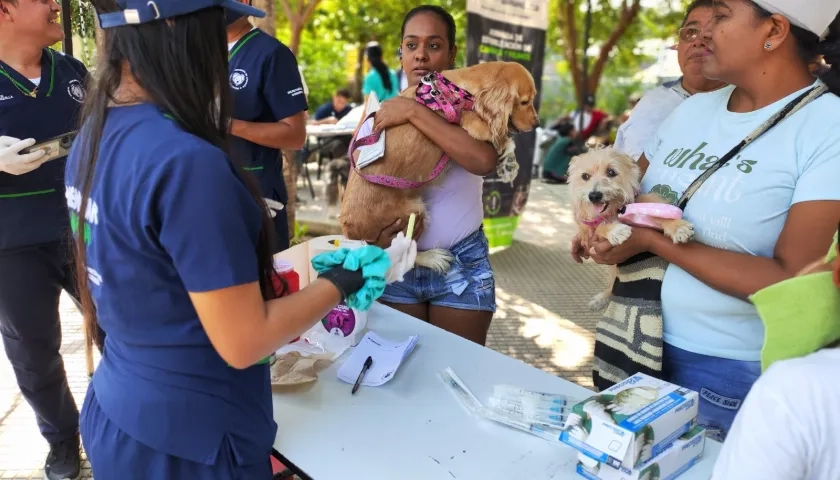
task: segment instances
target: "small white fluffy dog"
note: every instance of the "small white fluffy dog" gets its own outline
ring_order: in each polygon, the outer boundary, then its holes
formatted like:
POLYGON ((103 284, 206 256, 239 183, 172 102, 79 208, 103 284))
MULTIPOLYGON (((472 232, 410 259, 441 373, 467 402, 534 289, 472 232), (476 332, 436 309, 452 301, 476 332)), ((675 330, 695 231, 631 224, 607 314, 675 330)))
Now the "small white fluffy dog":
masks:
MULTIPOLYGON (((632 232, 631 227, 618 221, 618 215, 624 206, 631 203, 669 203, 657 194, 638 194, 640 186, 640 169, 632 158, 608 147, 593 149, 572 159, 568 173, 568 178, 576 221, 579 227, 579 238, 584 239, 595 235, 606 239, 613 245, 620 245, 629 238, 632 232)), ((685 243, 694 237, 694 228, 692 224, 682 219, 655 219, 663 232, 676 243, 685 243)), ((589 305, 592 310, 601 310, 607 306, 616 274, 616 268, 613 266, 606 291, 595 296, 589 305)))

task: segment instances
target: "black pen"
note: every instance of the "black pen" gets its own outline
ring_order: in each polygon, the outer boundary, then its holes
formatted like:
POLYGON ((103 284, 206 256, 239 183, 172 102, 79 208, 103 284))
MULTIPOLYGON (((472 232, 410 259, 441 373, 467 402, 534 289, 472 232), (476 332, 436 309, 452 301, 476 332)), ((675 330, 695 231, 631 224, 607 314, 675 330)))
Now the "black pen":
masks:
POLYGON ((359 375, 351 391, 351 395, 355 394, 359 388, 362 380, 367 370, 369 369, 373 362, 372 357, 368 356, 364 363, 359 375))

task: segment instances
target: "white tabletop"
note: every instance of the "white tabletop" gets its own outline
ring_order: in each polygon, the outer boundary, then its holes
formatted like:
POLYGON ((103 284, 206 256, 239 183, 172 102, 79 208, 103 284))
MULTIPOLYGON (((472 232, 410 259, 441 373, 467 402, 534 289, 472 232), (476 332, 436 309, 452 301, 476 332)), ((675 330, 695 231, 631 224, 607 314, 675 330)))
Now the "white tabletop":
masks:
MULTIPOLYGON (((363 387, 351 397, 351 386, 336 379, 336 370, 347 354, 321 373, 317 382, 307 389, 274 393, 274 414, 279 427, 275 448, 315 480, 363 479, 368 480, 445 480, 575 479, 576 451, 562 444, 554 444, 526 433, 470 416, 439 378, 437 373, 450 366, 482 402, 487 400, 495 384, 512 384, 523 388, 585 398, 593 393, 589 390, 383 306, 375 305, 368 316, 368 327, 388 340, 404 340, 413 333, 420 337, 416 348, 401 366, 393 380, 380 387, 363 387)), ((708 480, 720 447, 718 442, 707 440, 703 460, 682 476, 679 480, 708 480)))
POLYGON ((341 136, 352 135, 355 130, 355 126, 337 125, 324 124, 322 125, 307 125, 307 135, 320 138, 325 137, 341 136))

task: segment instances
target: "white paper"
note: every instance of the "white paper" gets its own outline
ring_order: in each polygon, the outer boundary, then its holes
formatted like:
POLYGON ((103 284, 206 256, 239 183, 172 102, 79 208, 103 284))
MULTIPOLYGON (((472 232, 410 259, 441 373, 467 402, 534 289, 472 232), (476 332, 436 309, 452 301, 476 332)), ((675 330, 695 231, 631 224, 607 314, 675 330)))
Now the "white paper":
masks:
MULTIPOLYGON (((356 162, 357 168, 361 169, 373 162, 383 157, 385 152, 385 131, 383 130, 380 134, 378 141, 370 145, 362 146, 358 148, 359 156, 356 162)), ((381 105, 375 93, 371 92, 368 97, 364 114, 366 117, 380 109, 381 105)))
POLYGON ((393 342, 383 339, 373 332, 368 332, 359 344, 336 372, 339 379, 349 384, 355 383, 363 367, 365 361, 369 355, 372 359, 372 364, 363 377, 361 385, 366 386, 381 386, 393 378, 402 362, 413 350, 419 337, 413 336, 402 342, 393 342))

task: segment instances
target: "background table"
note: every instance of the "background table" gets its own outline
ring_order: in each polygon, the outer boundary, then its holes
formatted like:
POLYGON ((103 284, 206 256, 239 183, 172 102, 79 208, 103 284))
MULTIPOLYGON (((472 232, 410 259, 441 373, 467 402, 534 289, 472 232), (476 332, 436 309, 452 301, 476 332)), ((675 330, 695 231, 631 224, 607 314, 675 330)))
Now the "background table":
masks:
MULTIPOLYGON (((279 427, 275 448, 314 480, 537 480, 582 478, 575 473, 576 451, 562 444, 554 444, 520 431, 470 416, 439 378, 437 373, 450 366, 481 401, 485 402, 496 384, 510 384, 534 390, 560 393, 583 399, 592 394, 589 390, 383 306, 377 304, 369 313, 368 327, 388 340, 403 340, 414 333, 420 337, 415 351, 408 357, 390 382, 380 387, 363 387, 351 397, 351 386, 336 379, 336 370, 347 354, 321 373, 317 381, 309 389, 274 393, 274 414, 279 427)), ((720 443, 707 439, 703 460, 682 476, 679 480, 708 480, 720 447, 720 443)))

